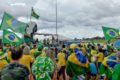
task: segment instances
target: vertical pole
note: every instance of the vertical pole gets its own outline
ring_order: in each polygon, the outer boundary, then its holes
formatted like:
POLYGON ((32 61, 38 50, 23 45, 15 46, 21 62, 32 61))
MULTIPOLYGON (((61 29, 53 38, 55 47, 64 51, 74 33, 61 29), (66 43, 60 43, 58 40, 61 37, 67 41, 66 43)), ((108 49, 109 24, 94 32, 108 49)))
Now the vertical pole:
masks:
POLYGON ((58 18, 57 15, 58 17, 57 10, 57 0, 56 1, 56 31, 57 43, 58 46, 58 30, 57 19, 58 18))
POLYGON ((31 6, 31 10, 30 19, 30 24, 31 22, 31 18, 32 10, 33 8, 31 6))

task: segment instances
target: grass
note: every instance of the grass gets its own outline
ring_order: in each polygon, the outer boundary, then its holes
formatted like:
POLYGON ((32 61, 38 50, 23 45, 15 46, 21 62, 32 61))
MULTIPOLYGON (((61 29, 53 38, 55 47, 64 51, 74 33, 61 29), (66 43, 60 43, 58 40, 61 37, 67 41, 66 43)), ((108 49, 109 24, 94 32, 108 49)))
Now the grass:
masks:
MULTIPOLYGON (((88 40, 88 42, 100 43, 104 43, 103 44, 107 42, 105 39, 95 39, 91 40, 88 40)), ((113 39, 109 42, 113 43, 117 40, 115 39, 113 39)))

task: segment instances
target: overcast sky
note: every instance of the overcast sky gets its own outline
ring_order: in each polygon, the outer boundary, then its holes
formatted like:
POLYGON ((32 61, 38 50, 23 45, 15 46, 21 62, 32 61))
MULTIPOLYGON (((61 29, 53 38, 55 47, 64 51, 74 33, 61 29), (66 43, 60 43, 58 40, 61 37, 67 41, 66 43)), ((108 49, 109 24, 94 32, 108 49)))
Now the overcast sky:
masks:
MULTIPOLYGON (((99 36, 103 36, 103 34, 101 26, 103 25, 107 25, 111 27, 118 28, 120 28, 120 0, 58 0, 58 34, 60 34, 66 36, 70 38, 75 38, 75 37, 79 38, 90 37, 99 36)), ((29 22, 30 13, 31 11, 31 7, 34 6, 36 12, 40 15, 40 19, 39 20, 35 20, 33 17, 32 20, 39 24, 38 25, 39 31, 37 32, 51 33, 55 34, 55 23, 56 19, 55 12, 55 0, 1 0, 0 5, 0 18, 1 20, 4 12, 5 11, 13 15, 21 21, 25 22, 29 22)))

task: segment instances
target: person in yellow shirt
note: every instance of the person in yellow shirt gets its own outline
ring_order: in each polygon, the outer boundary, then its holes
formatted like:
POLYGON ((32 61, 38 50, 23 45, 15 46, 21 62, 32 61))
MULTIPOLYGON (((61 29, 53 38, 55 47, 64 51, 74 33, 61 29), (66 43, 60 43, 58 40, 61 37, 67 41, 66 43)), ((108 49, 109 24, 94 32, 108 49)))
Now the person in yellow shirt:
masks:
POLYGON ((91 58, 91 60, 92 62, 97 60, 97 52, 94 45, 93 47, 92 45, 91 54, 90 52, 91 58))
POLYGON ((97 49, 100 51, 98 52, 97 56, 98 68, 100 67, 102 62, 104 59, 104 57, 102 48, 97 49))
MULTIPOLYGON (((65 80, 66 77, 65 74, 66 61, 66 58, 65 53, 64 53, 61 51, 60 51, 57 56, 58 62, 59 63, 61 67, 58 73, 58 74, 60 77, 61 78, 61 76, 62 76, 62 80, 64 80, 65 80)), ((60 79, 58 80, 61 80, 61 79, 60 79)))
POLYGON ((91 54, 92 56, 97 54, 97 52, 95 48, 95 46, 92 46, 91 54))
POLYGON ((0 46, 0 70, 2 70, 8 63, 6 59, 5 59, 7 55, 7 54, 2 52, 2 48, 0 46))
POLYGON ((57 56, 59 62, 61 66, 65 66, 66 65, 65 54, 63 52, 59 52, 57 56))
POLYGON ((34 57, 34 53, 37 51, 37 47, 36 44, 34 44, 32 49, 30 50, 30 54, 33 58, 34 57))
POLYGON ((19 61, 20 64, 22 64, 28 68, 31 73, 31 64, 33 63, 34 59, 29 53, 30 53, 30 49, 29 46, 26 46, 23 50, 23 55, 19 61))

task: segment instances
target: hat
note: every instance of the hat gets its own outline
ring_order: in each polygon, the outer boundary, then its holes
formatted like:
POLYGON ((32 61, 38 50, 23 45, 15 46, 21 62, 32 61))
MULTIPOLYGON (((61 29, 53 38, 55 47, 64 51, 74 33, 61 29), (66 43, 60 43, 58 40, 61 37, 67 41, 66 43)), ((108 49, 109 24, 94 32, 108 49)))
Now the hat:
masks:
POLYGON ((43 44, 39 44, 38 47, 38 49, 43 49, 43 44))
POLYGON ((72 49, 74 49, 78 47, 78 45, 76 44, 71 44, 70 47, 72 49))
POLYGON ((30 48, 31 47, 27 46, 23 49, 23 53, 25 54, 29 54, 30 52, 30 48))

